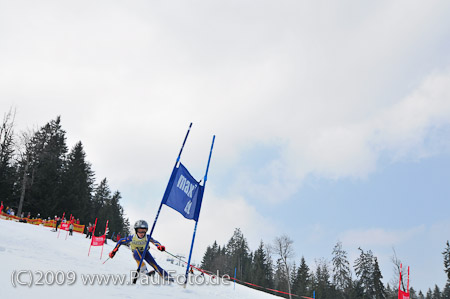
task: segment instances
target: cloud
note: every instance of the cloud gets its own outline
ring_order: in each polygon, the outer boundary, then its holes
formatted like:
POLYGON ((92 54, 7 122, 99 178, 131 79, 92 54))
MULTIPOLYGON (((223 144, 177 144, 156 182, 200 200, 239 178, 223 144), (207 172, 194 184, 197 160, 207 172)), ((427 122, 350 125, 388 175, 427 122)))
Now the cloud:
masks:
MULTIPOLYGON (((218 135, 212 162, 226 169, 222 173, 233 174, 227 191, 236 197, 244 193, 267 202, 291 199, 309 174, 330 179, 365 178, 377 169, 380 156, 386 155, 396 161, 421 158, 448 150, 448 145, 442 144, 441 129, 449 125, 448 85, 448 51, 443 51, 441 40, 448 35, 447 1, 440 1, 424 6, 416 2, 350 4, 355 12, 350 14, 342 5, 304 4, 294 1, 275 6, 269 1, 263 1, 256 11, 250 1, 217 4, 199 1, 194 5, 177 2, 181 10, 174 10, 164 4, 151 7, 142 2, 124 8, 120 2, 92 4, 69 8, 62 4, 43 7, 32 5, 8 4, 0 14, 8 25, 0 34, 7 47, 0 49, 2 69, 0 73, 2 103, 18 107, 18 121, 23 125, 41 125, 60 114, 71 146, 79 140, 83 141, 88 157, 99 177, 108 177, 110 182, 118 187, 134 182, 142 183, 159 180, 176 155, 186 127, 193 120, 194 126, 183 157, 194 168, 204 165, 212 134, 218 135), (239 168, 244 151, 257 143, 282 145, 276 156, 267 157, 251 171, 239 168), (399 18, 405 9, 409 22, 398 22, 399 18), (443 58, 439 61, 431 60, 434 56, 443 58)), ((252 155, 259 156, 257 147, 252 155)))
MULTIPOLYGON (((448 127, 450 124, 450 95, 450 70, 434 72, 423 81, 421 85, 408 96, 391 107, 372 120, 373 131, 372 142, 378 150, 388 150, 396 159, 409 158, 420 158, 432 154, 435 149, 432 145, 426 144, 426 140, 432 130, 441 127, 448 127)), ((439 149, 445 151, 449 148, 444 148, 439 149)))
POLYGON ((406 230, 388 230, 380 228, 368 229, 363 229, 351 230, 341 233, 339 238, 346 246, 355 247, 360 247, 365 248, 373 246, 380 247, 392 247, 406 242, 420 234, 424 234, 425 228, 422 224, 421 226, 413 227, 406 230))

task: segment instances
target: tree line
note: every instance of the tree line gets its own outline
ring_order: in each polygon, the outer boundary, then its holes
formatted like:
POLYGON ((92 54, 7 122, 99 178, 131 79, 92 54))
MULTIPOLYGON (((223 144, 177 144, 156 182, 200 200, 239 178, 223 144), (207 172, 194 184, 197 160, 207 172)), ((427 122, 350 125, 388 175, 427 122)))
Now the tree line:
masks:
MULTIPOLYGON (((323 299, 351 299, 355 298, 391 299, 398 298, 398 280, 390 283, 384 285, 382 281, 383 276, 380 269, 377 258, 372 251, 359 248, 359 255, 351 266, 347 253, 343 248, 340 241, 333 247, 331 263, 324 259, 315 260, 315 268, 310 268, 302 255, 298 264, 294 261, 293 242, 288 236, 277 237, 272 243, 266 244, 261 240, 258 248, 253 252, 249 249, 247 241, 240 229, 238 227, 226 245, 220 246, 216 241, 206 249, 200 267, 213 273, 227 274, 233 277, 236 272, 237 283, 248 282, 265 288, 255 288, 269 293, 288 298, 292 296, 274 292, 266 289, 273 289, 299 296, 313 297, 323 299)), ((429 289, 425 294, 410 287, 410 299, 439 299, 450 298, 450 245, 447 240, 447 246, 443 253, 444 259, 444 270, 448 278, 446 285, 442 291, 436 284, 433 290, 429 289)), ((395 274, 398 279, 400 271, 400 261, 394 252, 392 261, 396 270, 395 274)), ((406 292, 406 284, 407 274, 404 266, 402 273, 401 289, 406 292)))
POLYGON ((33 217, 40 214, 41 218, 48 218, 61 217, 65 211, 67 220, 71 214, 83 224, 94 223, 95 218, 98 218, 97 226, 99 231, 105 226, 108 219, 110 232, 120 232, 127 234, 129 230, 129 222, 120 203, 121 195, 119 191, 111 191, 106 178, 96 183, 95 174, 90 163, 86 159, 86 154, 81 141, 77 142, 69 151, 66 141, 66 133, 62 128, 60 115, 36 130, 16 134, 14 130, 14 119, 15 113, 11 110, 4 115, 0 133, 0 195, 5 207, 8 206, 16 211, 15 215, 20 216, 22 212, 30 212, 33 217))

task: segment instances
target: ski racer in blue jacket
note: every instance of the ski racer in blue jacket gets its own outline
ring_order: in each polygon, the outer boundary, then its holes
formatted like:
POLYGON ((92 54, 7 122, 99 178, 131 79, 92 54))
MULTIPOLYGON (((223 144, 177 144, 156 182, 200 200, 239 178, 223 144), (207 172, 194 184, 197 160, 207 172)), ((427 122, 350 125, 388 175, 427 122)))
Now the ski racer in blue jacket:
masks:
MULTIPOLYGON (((117 252, 120 246, 126 244, 130 244, 130 248, 133 256, 138 266, 145 248, 149 235, 147 235, 148 225, 146 221, 142 220, 138 220, 134 226, 135 231, 135 235, 131 235, 123 238, 118 241, 114 249, 109 253, 109 257, 113 258, 117 252)), ((155 269, 158 274, 162 277, 166 279, 170 277, 168 273, 158 265, 153 257, 147 249, 144 260, 155 269)), ((165 251, 165 247, 163 246, 157 241, 150 237, 150 242, 154 244, 159 251, 165 251)), ((141 272, 147 272, 148 275, 151 275, 153 271, 149 272, 148 273, 144 262, 141 267, 141 272)))

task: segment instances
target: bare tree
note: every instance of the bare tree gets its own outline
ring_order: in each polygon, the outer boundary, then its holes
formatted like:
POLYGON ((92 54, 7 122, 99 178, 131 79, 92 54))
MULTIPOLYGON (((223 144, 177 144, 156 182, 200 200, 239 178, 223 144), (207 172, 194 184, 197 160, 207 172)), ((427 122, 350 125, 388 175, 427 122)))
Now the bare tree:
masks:
POLYGON ((394 278, 392 278, 391 283, 395 288, 398 284, 398 279, 401 271, 401 286, 403 291, 406 291, 406 287, 404 282, 404 278, 407 277, 407 267, 405 264, 401 269, 401 264, 402 264, 401 260, 397 257, 396 252, 394 247, 393 250, 394 255, 390 258, 393 264, 394 275, 394 278))
POLYGON ((15 112, 11 108, 9 112, 5 113, 3 117, 3 121, 0 125, 0 192, 2 199, 5 198, 9 203, 12 199, 13 178, 14 168, 13 162, 14 150, 14 126, 15 112))
POLYGON ((21 189, 21 193, 20 197, 18 210, 17 214, 20 215, 22 211, 24 199, 25 198, 26 188, 28 181, 28 174, 29 168, 31 161, 31 152, 29 148, 30 141, 32 137, 35 133, 32 129, 22 133, 20 140, 20 145, 18 145, 18 149, 19 157, 24 163, 24 169, 21 189))
POLYGON ((14 141, 14 130, 15 110, 10 109, 9 112, 4 114, 3 122, 0 127, 0 161, 1 165, 8 163, 8 159, 11 157, 13 149, 14 141))
POLYGON ((292 299, 291 292, 291 288, 290 269, 290 258, 291 260, 294 256, 293 245, 293 240, 291 239, 286 235, 282 235, 281 237, 276 237, 273 244, 272 251, 279 256, 282 262, 286 269, 287 279, 288 290, 289 294, 289 298, 292 299))

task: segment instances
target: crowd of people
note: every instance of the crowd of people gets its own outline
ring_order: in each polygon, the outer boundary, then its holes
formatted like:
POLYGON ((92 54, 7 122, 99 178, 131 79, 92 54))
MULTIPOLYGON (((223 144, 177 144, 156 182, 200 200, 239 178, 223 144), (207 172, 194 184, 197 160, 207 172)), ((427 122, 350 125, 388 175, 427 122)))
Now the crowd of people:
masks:
MULTIPOLYGON (((18 219, 19 222, 27 223, 28 221, 37 219, 41 221, 40 223, 44 224, 53 220, 49 217, 46 219, 41 219, 40 213, 37 213, 35 217, 32 217, 31 212, 28 212, 26 216, 24 212, 21 213, 20 217, 16 217, 14 209, 13 209, 8 206, 5 208, 2 201, 0 205, 0 215, 4 215, 8 219, 11 215, 11 218, 18 219)), ((70 236, 73 236, 74 224, 80 225, 80 220, 73 217, 68 221, 66 218, 59 217, 55 215, 54 219, 54 227, 52 231, 57 232, 58 228, 59 228, 61 223, 69 222, 68 230, 70 236)))
MULTIPOLYGON (((8 205, 5 210, 5 212, 6 214, 11 216, 15 216, 15 212, 12 208, 11 209, 8 205)), ((0 216, 1 214, 2 213, 4 208, 3 202, 2 200, 0 207, 0 216)))
MULTIPOLYGON (((147 221, 139 220, 134 224, 135 234, 123 238, 119 232, 115 237, 113 233, 112 239, 117 242, 117 243, 113 250, 109 255, 110 258, 113 258, 121 245, 128 245, 132 250, 132 255, 135 262, 139 265, 141 258, 144 253, 144 247, 149 237, 151 242, 161 251, 165 251, 165 247, 159 242, 147 235, 148 227, 147 221)), ((155 270, 148 271, 144 262, 142 265, 141 271, 148 275, 153 275, 156 273, 167 280, 173 281, 169 274, 157 264, 151 253, 147 249, 144 260, 148 264, 155 270)), ((52 231, 57 232, 62 223, 69 223, 68 229, 70 237, 71 235, 72 237, 75 224, 80 224, 80 220, 72 217, 68 220, 64 217, 59 217, 55 215, 54 219, 54 228, 52 231)), ((85 227, 86 231, 86 238, 92 239, 95 229, 95 225, 90 224, 85 227)), ((14 216, 14 210, 8 207, 4 212, 8 215, 14 216)), ((31 219, 31 213, 29 212, 26 218, 24 217, 24 213, 21 214, 21 219, 31 219)), ((2 214, 4 207, 1 201, 0 210, 0 214, 2 214)), ((109 231, 108 229, 104 232, 105 238, 105 243, 109 231)), ((43 223, 51 221, 50 217, 46 220, 42 220, 43 223)), ((36 218, 40 219, 40 215, 38 213, 36 218)))

